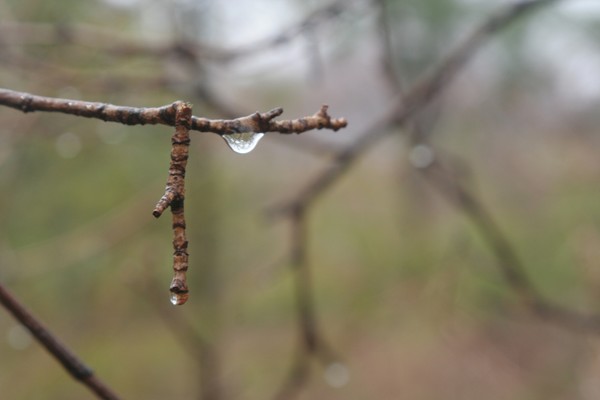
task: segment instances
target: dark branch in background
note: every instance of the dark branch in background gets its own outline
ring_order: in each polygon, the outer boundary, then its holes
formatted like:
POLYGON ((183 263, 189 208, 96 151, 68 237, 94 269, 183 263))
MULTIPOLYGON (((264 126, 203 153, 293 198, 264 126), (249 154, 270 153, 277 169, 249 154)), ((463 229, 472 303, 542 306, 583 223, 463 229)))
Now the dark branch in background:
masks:
POLYGON ((0 302, 22 325, 26 327, 29 331, 36 339, 67 371, 73 378, 79 381, 94 393, 98 398, 106 400, 117 400, 120 398, 98 378, 94 374, 92 370, 88 367, 70 350, 63 344, 34 316, 0 283, 0 302))
POLYGON ((556 0, 533 0, 519 2, 503 8, 493 15, 476 29, 453 51, 448 54, 436 68, 427 73, 410 88, 406 95, 399 94, 391 103, 385 114, 375 125, 368 129, 354 142, 334 155, 331 166, 306 185, 293 200, 278 206, 274 210, 285 214, 300 206, 307 206, 332 185, 350 166, 361 155, 382 138, 395 130, 388 129, 393 126, 402 126, 427 106, 448 84, 462 69, 475 53, 485 42, 518 18, 543 5, 552 3, 556 0))
POLYGON ((310 362, 313 357, 318 359, 326 366, 336 359, 335 355, 328 344, 326 343, 318 326, 314 301, 314 293, 310 268, 307 258, 307 246, 306 217, 304 208, 298 208, 290 215, 292 233, 290 255, 290 263, 294 273, 294 286, 296 313, 298 320, 299 341, 297 351, 291 368, 285 380, 274 397, 277 400, 284 400, 293 398, 308 380, 310 371, 310 362))
MULTIPOLYGON (((338 0, 318 8, 271 36, 242 47, 228 49, 197 41, 183 38, 174 38, 164 42, 120 35, 110 30, 91 25, 72 23, 49 24, 39 23, 0 21, 0 63, 29 79, 43 80, 46 85, 57 87, 73 84, 74 79, 79 80, 78 87, 97 92, 109 92, 129 90, 145 91, 168 88, 172 89, 174 84, 188 91, 196 86, 195 78, 199 75, 197 70, 186 78, 176 78, 165 68, 165 59, 185 68, 191 64, 199 65, 216 64, 221 65, 275 49, 277 47, 288 44, 304 33, 345 13, 354 12, 355 15, 364 15, 364 10, 355 9, 353 2, 338 0), (97 65, 83 71, 79 69, 66 67, 49 59, 37 57, 21 50, 27 46, 37 45, 73 46, 81 52, 91 51, 95 53, 99 51, 115 60, 141 56, 158 64, 149 74, 125 73, 119 70, 111 71, 110 76, 106 76, 106 67, 115 64, 97 65)), ((220 115, 227 118, 244 114, 228 112, 220 115)), ((213 99, 199 95, 200 99, 208 101, 214 107, 213 99)), ((229 111, 235 110, 222 103, 218 105, 229 111)), ((77 59, 86 59, 85 54, 77 59)))
POLYGON ((312 291, 312 283, 310 277, 310 272, 306 263, 306 239, 304 209, 298 208, 291 216, 291 236, 290 263, 294 273, 294 284, 296 314, 298 321, 299 342, 295 357, 287 376, 274 397, 275 400, 285 400, 293 398, 309 378, 310 368, 310 357, 316 348, 318 334, 316 329, 316 318, 314 310, 314 295, 312 291))
POLYGON ((425 168, 418 169, 446 199, 450 201, 469 218, 489 246, 499 262, 500 269, 506 281, 527 304, 533 304, 535 298, 539 296, 530 280, 526 275, 522 264, 510 243, 481 201, 473 192, 468 190, 465 184, 440 163, 440 154, 436 154, 437 159, 425 168))
POLYGON ((304 19, 271 37, 241 48, 230 50, 228 55, 233 59, 242 57, 289 43, 300 35, 321 22, 329 20, 340 15, 348 5, 348 0, 337 0, 314 11, 308 14, 304 19))
MULTIPOLYGON (((37 111, 57 112, 129 125, 161 124, 175 127, 175 117, 178 102, 160 107, 148 108, 142 108, 119 106, 105 103, 81 101, 40 96, 0 88, 0 104, 26 113, 37 111)), ((324 105, 318 112, 311 116, 293 120, 273 121, 284 112, 281 107, 264 113, 257 112, 248 116, 229 120, 214 120, 196 117, 191 118, 191 130, 216 133, 220 135, 245 132, 277 132, 285 134, 300 133, 315 129, 330 129, 336 131, 347 126, 347 121, 343 118, 336 119, 330 117, 327 112, 328 107, 324 105)))
POLYGON ((516 2, 497 11, 475 30, 452 52, 432 71, 416 83, 404 97, 406 110, 398 114, 396 123, 400 125, 404 123, 406 119, 414 115, 415 111, 419 111, 441 92, 465 65, 476 52, 480 48, 497 33, 507 27, 518 19, 542 6, 556 2, 558 0, 526 0, 516 2))
MULTIPOLYGON (((576 311, 567 309, 549 301, 540 293, 525 272, 526 268, 512 245, 481 200, 467 185, 458 178, 450 164, 442 162, 439 150, 430 165, 417 169, 441 195, 469 218, 476 229, 495 257, 500 271, 508 286, 513 290, 524 305, 537 316, 574 330, 600 334, 600 315, 586 315, 576 311)), ((480 36, 509 22, 519 13, 530 11, 539 6, 550 3, 555 0, 544 1, 524 1, 498 13, 485 23, 474 34, 480 36)), ((385 23, 381 23, 383 46, 385 50, 383 61, 387 79, 391 86, 402 92, 399 83, 393 72, 391 49, 385 23)), ((461 55, 449 57, 445 69, 452 69, 464 63, 463 58, 470 52, 466 50, 479 42, 476 38, 471 38, 466 41, 461 55)), ((423 85, 419 96, 431 97, 433 92, 445 84, 445 74, 439 74, 438 78, 433 79, 431 84, 423 85)), ((410 117, 403 123, 412 139, 423 145, 419 140, 422 136, 419 125, 410 117)), ((400 127, 403 121, 398 121, 390 127, 400 127)), ((380 7, 383 12, 386 2, 382 0, 380 7)), ((385 13, 381 12, 381 18, 385 20, 385 13)), ((411 100, 405 102, 410 104, 411 100)))
POLYGON ((537 316, 571 329, 600 334, 600 315, 586 315, 563 307, 550 302, 537 290, 526 274, 524 265, 511 243, 495 221, 480 199, 461 182, 451 170, 441 163, 439 158, 425 168, 419 169, 423 175, 444 198, 452 203, 470 219, 472 223, 495 257, 500 271, 509 287, 515 292, 523 304, 537 316))
MULTIPOLYGON (((194 323, 182 313, 174 312, 172 307, 168 307, 166 303, 162 301, 157 296, 147 296, 147 293, 141 293, 145 298, 149 299, 152 304, 152 312, 156 312, 163 321, 165 326, 171 331, 182 351, 187 354, 196 366, 198 373, 197 377, 202 393, 199 399, 217 399, 221 397, 219 394, 220 390, 218 383, 214 380, 215 358, 212 348, 211 337, 204 331, 197 328, 198 322, 194 323)), ((160 283, 151 278, 145 277, 148 287, 146 292, 153 292, 160 291, 160 283)), ((149 262, 154 265, 154 258, 149 262)))
MULTIPOLYGON (((321 195, 335 183, 345 172, 349 170, 356 160, 384 137, 406 125, 413 125, 413 118, 434 100, 485 42, 518 18, 542 5, 550 3, 554 0, 532 0, 513 4, 498 11, 476 29, 453 51, 448 54, 437 67, 427 73, 403 95, 398 80, 394 79, 390 84, 398 93, 379 121, 365 131, 356 141, 334 154, 330 166, 304 187, 292 200, 271 208, 268 212, 279 214, 290 218, 293 225, 292 260, 300 263, 292 263, 298 272, 295 277, 298 311, 298 315, 304 337, 304 350, 299 353, 293 366, 275 399, 287 399, 298 393, 308 380, 309 368, 308 360, 313 350, 312 346, 320 339, 314 323, 313 302, 313 294, 310 288, 310 277, 305 265, 305 249, 304 228, 307 211, 321 195)), ((384 61, 388 80, 394 77, 390 54, 384 61)), ((510 277, 522 285, 526 285, 527 280, 515 270, 510 270, 510 277)), ((381 27, 383 36, 388 33, 386 24, 381 27)), ((391 48, 389 42, 384 42, 385 51, 391 48)))
POLYGON ((380 59, 381 69, 385 80, 389 85, 389 89, 396 93, 401 92, 401 87, 399 77, 396 72, 394 60, 394 52, 392 42, 392 36, 389 18, 388 19, 389 9, 387 4, 387 0, 374 0, 374 3, 378 10, 377 23, 379 37, 381 48, 381 61, 380 59))

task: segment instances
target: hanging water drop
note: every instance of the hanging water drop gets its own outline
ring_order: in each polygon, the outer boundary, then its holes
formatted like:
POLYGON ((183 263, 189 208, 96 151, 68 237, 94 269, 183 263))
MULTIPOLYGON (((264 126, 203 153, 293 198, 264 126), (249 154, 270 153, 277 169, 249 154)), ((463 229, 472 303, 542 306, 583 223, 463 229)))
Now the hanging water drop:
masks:
POLYGON ((171 295, 170 300, 173 305, 181 305, 185 303, 187 301, 189 297, 189 293, 185 292, 180 293, 176 293, 172 292, 171 295))
POLYGON ((264 133, 248 132, 244 132, 240 133, 237 133, 221 135, 231 149, 237 153, 241 154, 245 154, 251 152, 256 146, 260 140, 264 135, 264 133))
POLYGON ((336 388, 340 388, 344 386, 349 383, 350 377, 350 372, 347 366, 340 362, 333 362, 325 368, 324 375, 326 382, 332 387, 336 388))

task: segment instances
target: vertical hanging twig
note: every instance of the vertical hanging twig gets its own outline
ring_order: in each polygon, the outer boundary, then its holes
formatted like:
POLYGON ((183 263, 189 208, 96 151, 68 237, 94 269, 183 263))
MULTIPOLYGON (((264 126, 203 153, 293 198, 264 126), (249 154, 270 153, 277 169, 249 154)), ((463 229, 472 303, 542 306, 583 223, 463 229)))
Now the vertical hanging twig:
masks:
POLYGON ((118 400, 119 398, 114 392, 95 376, 92 370, 88 367, 69 349, 62 343, 39 321, 0 283, 0 302, 35 338, 55 359, 59 361, 72 377, 79 381, 91 390, 99 398, 105 400, 118 400))
POLYGON ((310 268, 307 263, 306 251, 307 243, 305 211, 303 207, 299 207, 291 214, 292 230, 292 239, 291 262, 294 273, 295 291, 297 312, 302 345, 306 353, 310 354, 316 352, 320 343, 320 339, 318 333, 310 268))
POLYGON ((191 126, 192 111, 190 103, 176 102, 175 131, 171 139, 172 143, 171 158, 168 180, 164 194, 155 207, 153 214, 156 218, 160 217, 166 208, 170 206, 172 215, 172 224, 174 236, 173 243, 174 252, 173 259, 173 267, 174 275, 170 286, 171 302, 175 305, 185 304, 189 297, 186 279, 186 272, 188 268, 188 254, 187 250, 188 244, 185 231, 186 225, 184 213, 185 183, 185 174, 188 157, 190 140, 189 130, 191 126))
POLYGON ((294 285, 296 312, 298 322, 299 340, 300 340, 296 355, 291 368, 286 378, 275 395, 274 400, 285 400, 293 398, 308 381, 310 374, 310 362, 313 357, 320 361, 323 365, 328 365, 338 358, 323 338, 317 322, 311 273, 307 259, 306 209, 302 205, 290 210, 291 230, 291 240, 290 261, 294 274, 294 285))
POLYGON ((275 400, 281 400, 293 398, 294 396, 308 380, 310 371, 310 356, 316 348, 318 335, 316 329, 316 321, 312 296, 312 289, 310 272, 306 263, 306 247, 305 208, 300 206, 290 211, 291 233, 290 263, 294 273, 294 283, 296 314, 298 321, 299 338, 300 342, 290 371, 274 397, 275 400))

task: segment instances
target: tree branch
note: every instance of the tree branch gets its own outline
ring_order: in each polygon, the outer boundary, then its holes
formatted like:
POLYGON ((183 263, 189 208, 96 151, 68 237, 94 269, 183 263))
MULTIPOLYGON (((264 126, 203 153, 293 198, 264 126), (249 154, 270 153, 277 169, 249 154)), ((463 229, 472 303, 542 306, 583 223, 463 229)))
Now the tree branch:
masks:
POLYGON ((425 168, 418 169, 422 174, 443 197, 458 208, 472 223, 496 259, 498 267, 506 283, 516 294, 524 306, 536 316, 573 330, 596 334, 600 334, 600 314, 586 314, 573 310, 565 308, 546 299, 537 289, 526 274, 526 269, 513 246, 496 222, 481 200, 463 183, 454 177, 451 170, 441 163, 439 157, 425 168))
POLYGON ((412 86, 405 95, 399 94, 391 101, 389 107, 381 118, 371 127, 367 129, 356 141, 334 154, 333 159, 329 167, 322 172, 305 186, 292 200, 274 207, 272 211, 286 214, 291 212, 299 206, 307 206, 342 176, 356 160, 382 138, 388 135, 392 127, 402 126, 432 102, 460 71, 480 47, 484 45, 488 39, 507 27, 514 21, 541 6, 551 4, 557 0, 525 0, 503 7, 493 14, 469 35, 434 68, 427 73, 412 86))
MULTIPOLYGON (((160 107, 148 108, 140 108, 114 105, 106 103, 84 101, 47 97, 0 88, 0 104, 26 113, 37 111, 56 112, 130 125, 160 124, 174 127, 177 102, 160 107)), ((214 120, 192 116, 190 130, 215 133, 221 135, 248 132, 277 132, 285 134, 294 133, 301 133, 314 129, 330 129, 336 131, 347 126, 346 118, 333 119, 327 113, 328 106, 324 105, 318 112, 311 116, 293 120, 273 121, 284 112, 280 107, 264 113, 257 112, 247 116, 230 120, 214 120)))
POLYGON ((34 316, 0 283, 0 302, 6 310, 10 312, 21 324, 27 328, 35 338, 67 371, 73 378, 79 381, 94 393, 98 398, 106 400, 117 400, 120 398, 98 378, 94 374, 92 370, 88 367, 70 350, 62 343, 34 316))
MULTIPOLYGON (((452 204, 469 219, 495 258, 499 269, 507 285, 517 296, 523 305, 531 312, 538 317, 576 331, 600 334, 600 314, 587 314, 558 305, 547 299, 539 291, 528 276, 525 267, 516 250, 479 197, 463 182, 459 180, 447 164, 442 162, 438 151, 436 158, 426 166, 417 168, 423 177, 448 201, 452 204)), ((449 57, 440 70, 450 71, 462 63, 471 48, 484 33, 499 27, 521 13, 528 12, 541 5, 550 3, 556 0, 533 0, 516 3, 506 10, 502 10, 493 16, 477 30, 477 34, 466 42, 459 54, 449 57)), ((430 98, 446 84, 444 80, 448 79, 448 72, 435 74, 430 83, 422 84, 418 91, 412 91, 413 97, 404 101, 409 104, 420 98, 425 99, 430 98)), ((382 37, 386 55, 383 60, 387 79, 391 87, 395 87, 397 91, 402 92, 398 81, 392 72, 389 41, 386 40, 387 32, 383 32, 382 37)), ((420 138, 419 125, 410 117, 404 124, 414 140, 420 138)), ((384 8, 384 1, 379 7, 384 8)))
POLYGON ((294 288, 296 312, 299 335, 299 340, 295 358, 287 375, 274 397, 275 400, 288 400, 294 397, 308 381, 310 373, 310 362, 313 357, 317 359, 325 365, 330 363, 337 358, 334 352, 324 338, 318 324, 315 307, 315 303, 311 272, 307 257, 307 237, 306 226, 307 218, 305 209, 299 206, 291 215, 292 231, 290 255, 290 261, 294 274, 294 288))

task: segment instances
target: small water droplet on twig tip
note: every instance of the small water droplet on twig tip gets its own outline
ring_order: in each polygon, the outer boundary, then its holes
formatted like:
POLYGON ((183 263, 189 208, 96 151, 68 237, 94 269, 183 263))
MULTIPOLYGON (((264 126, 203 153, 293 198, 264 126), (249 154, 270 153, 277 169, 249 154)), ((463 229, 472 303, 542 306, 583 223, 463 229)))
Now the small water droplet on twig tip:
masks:
POLYGON ((336 388, 340 388, 344 386, 349 383, 350 377, 350 373, 348 368, 345 364, 338 362, 333 362, 325 368, 324 375, 326 382, 332 387, 336 388))
POLYGON ((187 302, 187 301, 189 297, 189 293, 185 292, 183 293, 171 293, 171 295, 170 300, 173 305, 181 305, 187 302))

